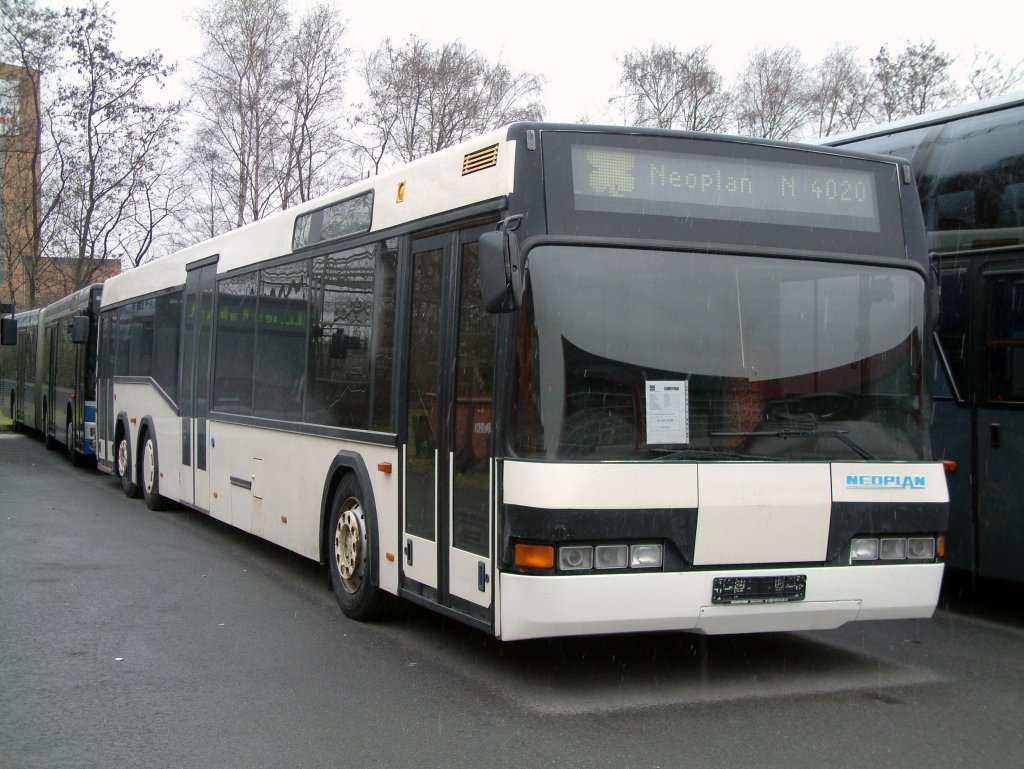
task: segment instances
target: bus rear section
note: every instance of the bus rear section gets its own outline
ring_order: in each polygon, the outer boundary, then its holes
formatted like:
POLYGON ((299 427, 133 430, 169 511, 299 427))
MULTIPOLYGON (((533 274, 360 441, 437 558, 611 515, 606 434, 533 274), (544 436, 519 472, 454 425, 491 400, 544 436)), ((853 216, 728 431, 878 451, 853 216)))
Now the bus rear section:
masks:
POLYGON ((497 430, 508 451, 498 465, 500 588, 496 632, 503 638, 682 629, 708 634, 833 628, 853 620, 928 617, 934 611, 941 583, 949 502, 943 468, 929 457, 925 370, 928 294, 920 213, 909 175, 897 163, 749 143, 571 134, 544 135, 548 233, 507 232, 495 255, 526 268, 522 286, 510 286, 503 308, 518 304, 511 321, 507 421, 497 430))

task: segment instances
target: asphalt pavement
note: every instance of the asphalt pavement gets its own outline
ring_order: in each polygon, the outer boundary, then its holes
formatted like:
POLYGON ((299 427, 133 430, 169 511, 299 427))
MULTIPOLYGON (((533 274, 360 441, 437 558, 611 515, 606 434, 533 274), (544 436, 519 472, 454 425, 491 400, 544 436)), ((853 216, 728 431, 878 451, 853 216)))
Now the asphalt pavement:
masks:
POLYGON ((1024 767, 1024 621, 1014 590, 977 608, 964 588, 932 620, 854 623, 836 631, 705 638, 675 633, 505 643, 412 606, 386 622, 357 624, 341 615, 318 565, 187 509, 151 513, 141 501, 125 499, 114 479, 91 470, 80 470, 30 437, 0 432, 0 769, 174 767, 388 767, 637 767, 1024 767))

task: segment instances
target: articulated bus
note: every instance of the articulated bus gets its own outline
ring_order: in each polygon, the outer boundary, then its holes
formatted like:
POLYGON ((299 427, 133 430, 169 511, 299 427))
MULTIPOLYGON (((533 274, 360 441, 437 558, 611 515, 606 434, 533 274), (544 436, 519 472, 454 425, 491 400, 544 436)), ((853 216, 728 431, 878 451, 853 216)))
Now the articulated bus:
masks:
POLYGON ((377 616, 396 595, 506 639, 659 630, 723 633, 832 628, 853 620, 931 616, 941 587, 948 500, 943 467, 930 459, 926 370, 930 329, 924 226, 910 169, 905 162, 839 150, 667 131, 518 123, 107 280, 102 297, 98 370, 98 464, 154 509, 174 500, 326 565, 343 613, 358 620, 377 616))
POLYGON ((14 314, 15 325, 14 344, 0 347, 0 398, 4 399, 3 410, 17 428, 36 427, 37 392, 38 329, 40 310, 34 309, 14 314))
POLYGON ((979 577, 1024 582, 1024 522, 1020 510, 1024 479, 1019 467, 1024 456, 1024 96, 1018 95, 973 104, 830 139, 828 143, 862 151, 898 156, 910 161, 916 176, 928 233, 932 264, 941 284, 940 320, 935 335, 936 356, 932 442, 935 455, 955 462, 958 470, 948 478, 951 503, 948 566, 979 577))
POLYGON ((16 427, 34 430, 42 435, 48 447, 64 446, 73 463, 79 465, 94 456, 96 414, 95 383, 98 319, 102 284, 93 284, 41 309, 25 311, 16 315, 17 341, 13 348, 3 348, 0 370, 0 398, 6 398, 6 411, 16 427))

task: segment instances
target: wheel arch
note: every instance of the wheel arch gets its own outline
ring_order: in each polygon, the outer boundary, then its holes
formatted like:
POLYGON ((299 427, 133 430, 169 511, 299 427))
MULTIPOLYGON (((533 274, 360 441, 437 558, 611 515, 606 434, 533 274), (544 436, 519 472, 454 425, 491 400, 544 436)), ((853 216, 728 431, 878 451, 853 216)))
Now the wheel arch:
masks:
POLYGON ((379 585, 379 557, 378 553, 380 546, 378 522, 372 484, 365 463, 359 454, 349 451, 339 451, 332 463, 326 477, 323 491, 320 516, 320 564, 326 564, 328 536, 331 506, 334 496, 344 477, 351 474, 358 485, 362 495, 361 502, 366 510, 371 539, 375 546, 370 551, 370 576, 372 585, 379 585))

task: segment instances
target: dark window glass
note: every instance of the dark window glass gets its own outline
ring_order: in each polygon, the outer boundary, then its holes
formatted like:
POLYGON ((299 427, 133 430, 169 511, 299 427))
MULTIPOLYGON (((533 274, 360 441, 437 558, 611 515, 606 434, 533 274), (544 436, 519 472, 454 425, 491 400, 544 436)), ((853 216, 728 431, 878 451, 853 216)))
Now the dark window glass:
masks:
POLYGON ((983 395, 986 401, 1004 402, 1009 401, 1024 401, 1024 272, 987 277, 985 288, 985 326, 983 346, 984 368, 987 380, 987 388, 983 395))
POLYGON ((293 233, 293 249, 297 249, 310 245, 369 231, 372 217, 373 193, 369 192, 354 198, 336 203, 326 207, 297 217, 293 233))
POLYGON ((97 361, 98 319, 94 313, 90 318, 90 322, 91 326, 88 340, 84 347, 85 370, 83 375, 84 387, 84 398, 87 400, 96 400, 95 376, 97 361))
POLYGON ((405 530, 413 535, 433 540, 436 532, 435 505, 435 453, 438 448, 439 411, 437 407, 440 357, 440 322, 442 311, 442 293, 444 269, 444 249, 435 249, 414 254, 408 383, 409 446, 406 459, 408 493, 405 530))
POLYGON ((117 311, 117 316, 115 336, 114 376, 130 375, 130 349, 132 312, 131 305, 121 306, 117 311))
POLYGON ((79 362, 79 353, 85 346, 73 344, 71 331, 72 317, 69 317, 60 324, 60 338, 58 346, 57 386, 65 388, 70 392, 74 392, 84 396, 84 393, 78 393, 78 383, 76 379, 76 369, 79 362))
POLYGON ((944 127, 931 152, 921 181, 927 225, 932 235, 930 246, 937 250, 948 250, 1018 244, 1024 239, 1024 148, 1020 140, 1024 122, 1024 106, 956 121, 944 127))
MULTIPOLYGON (((967 366, 968 358, 968 339, 967 332, 969 289, 967 264, 961 260, 948 260, 940 264, 940 315, 937 332, 945 358, 957 389, 962 397, 967 394, 968 374, 967 366)), ((945 383, 941 380, 936 382, 935 392, 943 393, 945 383)))
POLYGON ((260 274, 260 290, 257 319, 257 343, 254 400, 254 414, 270 418, 301 420, 305 388, 305 363, 308 310, 308 262, 304 261, 262 270, 260 274))
POLYGON ((382 244, 377 264, 374 295, 375 316, 371 342, 373 352, 372 359, 372 400, 373 406, 372 429, 393 432, 392 405, 392 390, 394 359, 395 335, 396 282, 398 251, 397 239, 392 239, 382 244))
POLYGON ((150 376, 152 372, 152 365, 155 300, 149 299, 135 302, 131 307, 130 340, 130 353, 128 373, 133 376, 150 376))
POLYGON ((181 292, 175 292, 160 296, 155 299, 155 312, 153 346, 154 354, 152 368, 152 376, 167 394, 173 399, 177 400, 177 369, 179 350, 179 333, 181 322, 181 292))
MULTIPOLYGON (((315 322, 310 343, 310 369, 311 383, 307 408, 307 421, 335 426, 368 429, 370 417, 371 360, 369 355, 374 317, 374 284, 378 243, 316 258, 314 265, 316 299, 315 304, 315 322)), ((393 300, 390 322, 393 328, 393 300)))
MULTIPOLYGON (((211 372, 211 342, 213 337, 214 303, 216 287, 215 280, 215 267, 211 265, 201 269, 199 297, 199 317, 198 340, 195 365, 196 373, 195 403, 197 416, 204 417, 209 409, 210 378, 211 372)), ((206 446, 205 438, 197 441, 197 469, 205 469, 205 454, 206 446)), ((205 420, 202 420, 197 427, 197 436, 205 429, 205 420)))
POLYGON ((221 280, 218 284, 218 309, 216 327, 216 357, 214 379, 214 410, 251 415, 252 406, 253 373, 257 303, 257 272, 221 280))
POLYGON ((490 440, 492 417, 493 360, 495 316, 487 313, 483 307, 478 265, 478 243, 463 246, 459 314, 458 356, 456 370, 456 403, 453 480, 453 547, 486 556, 489 551, 488 501, 490 440))
POLYGON ((111 312, 105 312, 100 316, 99 327, 100 341, 98 355, 98 379, 107 379, 112 375, 114 351, 113 344, 113 333, 116 314, 111 312))

